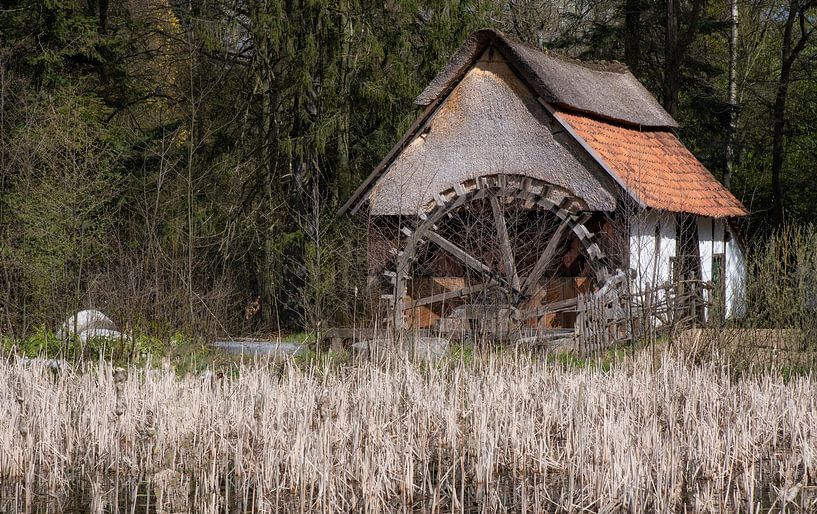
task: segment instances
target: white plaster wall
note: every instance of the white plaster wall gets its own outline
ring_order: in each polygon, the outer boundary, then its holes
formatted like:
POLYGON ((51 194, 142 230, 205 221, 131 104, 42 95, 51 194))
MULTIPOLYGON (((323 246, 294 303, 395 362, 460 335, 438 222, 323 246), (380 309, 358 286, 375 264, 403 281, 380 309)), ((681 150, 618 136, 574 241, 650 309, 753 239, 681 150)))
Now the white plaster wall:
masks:
POLYGON ((670 258, 675 256, 676 250, 676 224, 674 215, 651 210, 647 210, 636 214, 630 223, 630 232, 629 243, 630 267, 635 273, 635 277, 631 285, 635 291, 644 291, 648 285, 662 284, 670 281, 672 272, 670 264, 670 258), (656 227, 658 227, 660 243, 656 250, 656 227))
POLYGON ((697 217, 697 224, 699 247, 699 251, 701 262, 702 279, 709 282, 712 278, 712 255, 720 253, 724 253, 723 246, 723 227, 722 220, 716 220, 712 218, 704 217, 697 217))
POLYGON ((697 221, 699 248, 701 262, 702 280, 707 281, 712 280, 712 258, 714 254, 724 254, 725 264, 725 316, 729 318, 742 316, 745 312, 745 292, 746 278, 745 259, 736 238, 732 236, 728 242, 724 243, 725 236, 724 231, 727 227, 725 220, 705 217, 698 217, 697 221))
POLYGON ((746 264, 745 257, 734 233, 731 238, 726 244, 726 273, 727 277, 726 286, 726 298, 727 302, 726 311, 727 318, 738 317, 743 317, 746 313, 746 264))
MULTIPOLYGON (((640 213, 631 220, 629 243, 630 267, 635 274, 632 286, 634 292, 644 291, 648 285, 663 284, 672 281, 672 271, 669 258, 676 256, 676 224, 674 215, 657 211, 648 210, 640 213), (656 227, 659 228, 660 249, 656 253, 656 227)), ((714 254, 724 254, 725 264, 725 316, 729 318, 740 317, 746 313, 746 272, 745 257, 735 236, 730 237, 728 242, 724 242, 725 236, 724 230, 730 230, 725 220, 699 216, 696 221, 697 226, 702 279, 706 281, 712 280, 712 258, 714 254)))

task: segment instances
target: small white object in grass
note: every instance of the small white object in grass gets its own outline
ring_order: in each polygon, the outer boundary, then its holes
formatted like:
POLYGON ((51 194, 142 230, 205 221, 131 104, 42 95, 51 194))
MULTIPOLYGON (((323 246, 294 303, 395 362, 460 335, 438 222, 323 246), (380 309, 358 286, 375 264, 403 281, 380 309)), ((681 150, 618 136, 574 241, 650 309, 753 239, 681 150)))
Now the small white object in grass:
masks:
POLYGON ((112 320, 99 310, 91 309, 79 311, 68 319, 57 332, 57 338, 62 339, 75 334, 81 335, 84 332, 90 331, 107 330, 116 331, 117 327, 112 320))

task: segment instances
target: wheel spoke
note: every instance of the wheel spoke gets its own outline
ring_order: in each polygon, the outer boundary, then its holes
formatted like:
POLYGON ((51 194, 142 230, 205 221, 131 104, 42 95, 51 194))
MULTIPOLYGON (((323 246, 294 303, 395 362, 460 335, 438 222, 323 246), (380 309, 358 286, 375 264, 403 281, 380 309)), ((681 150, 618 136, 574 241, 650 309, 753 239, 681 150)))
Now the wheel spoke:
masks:
POLYGON ((500 245, 502 259, 503 271, 515 290, 520 290, 520 280, 516 268, 514 257, 505 219, 502 209, 496 196, 492 196, 490 200, 500 245))
POLYGON ((411 303, 410 308, 420 307, 418 306, 428 305, 466 296, 486 290, 488 286, 481 284, 476 284, 476 285, 464 287, 453 291, 448 291, 416 300, 411 303))
POLYGON ((556 254, 563 235, 569 224, 568 218, 564 218, 552 235, 530 274, 526 279, 522 287, 522 291, 523 295, 528 296, 532 293, 535 286, 550 265, 556 254))
POLYGON ((523 320, 534 318, 538 318, 547 314, 565 312, 577 312, 578 298, 574 297, 549 303, 536 308, 524 310, 519 318, 523 320))
POLYGON ((517 295, 521 293, 488 266, 478 259, 452 242, 430 229, 425 235, 429 240, 462 262, 468 267, 484 276, 488 279, 488 283, 496 283, 511 293, 517 295))
POLYGON ((430 229, 424 236, 441 248, 462 262, 471 269, 492 278, 496 275, 492 269, 481 261, 452 242, 430 229))

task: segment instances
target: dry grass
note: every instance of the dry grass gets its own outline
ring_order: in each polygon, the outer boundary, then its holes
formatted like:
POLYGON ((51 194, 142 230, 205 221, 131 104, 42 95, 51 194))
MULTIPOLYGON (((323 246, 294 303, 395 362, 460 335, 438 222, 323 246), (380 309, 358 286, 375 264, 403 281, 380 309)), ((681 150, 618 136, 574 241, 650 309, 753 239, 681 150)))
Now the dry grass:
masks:
POLYGON ((817 382, 809 377, 789 380, 770 374, 735 379, 723 365, 689 367, 668 355, 656 370, 642 357, 606 372, 591 368, 567 368, 528 358, 490 355, 467 364, 447 362, 435 368, 396 361, 388 365, 356 364, 341 369, 246 366, 234 377, 215 379, 177 376, 171 371, 129 369, 124 382, 115 383, 116 372, 106 364, 81 372, 56 372, 27 363, 0 364, 0 404, 6 412, 0 418, 0 512, 58 511, 103 512, 375 512, 398 511, 445 512, 582 512, 714 512, 812 509, 817 478, 817 382))

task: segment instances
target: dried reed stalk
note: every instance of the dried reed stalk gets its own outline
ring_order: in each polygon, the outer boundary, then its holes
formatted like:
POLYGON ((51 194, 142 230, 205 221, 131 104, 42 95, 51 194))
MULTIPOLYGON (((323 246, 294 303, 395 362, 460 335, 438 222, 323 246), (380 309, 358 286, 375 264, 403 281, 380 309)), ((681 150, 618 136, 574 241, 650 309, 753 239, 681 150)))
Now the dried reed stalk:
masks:
POLYGON ((236 376, 216 379, 177 376, 168 370, 131 369, 118 373, 108 365, 58 373, 31 363, 0 364, 0 404, 9 410, 0 418, 0 512, 374 512, 397 511, 438 512, 577 512, 583 509, 596 512, 726 512, 813 508, 817 478, 817 383, 812 379, 762 375, 734 379, 722 365, 688 366, 668 355, 657 368, 640 358, 609 371, 564 368, 528 357, 487 355, 470 362, 417 366, 401 360, 384 364, 359 363, 338 370, 327 367, 272 369, 261 364, 242 367, 236 376))

